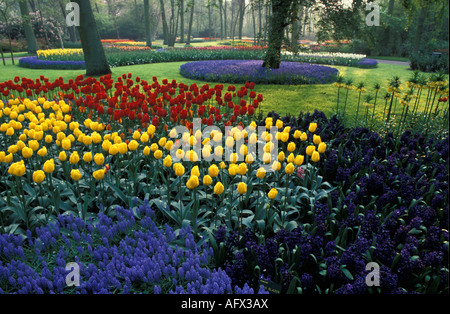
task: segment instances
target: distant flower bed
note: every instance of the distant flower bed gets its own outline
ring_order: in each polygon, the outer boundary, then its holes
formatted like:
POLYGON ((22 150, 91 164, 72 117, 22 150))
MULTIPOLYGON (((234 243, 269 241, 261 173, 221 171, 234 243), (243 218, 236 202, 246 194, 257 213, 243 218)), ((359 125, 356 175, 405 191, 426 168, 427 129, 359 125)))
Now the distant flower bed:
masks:
POLYGON ((359 62, 365 59, 366 55, 360 54, 347 53, 327 52, 300 52, 294 53, 287 51, 282 52, 282 56, 283 60, 290 61, 306 62, 310 63, 325 64, 329 65, 352 66, 358 66, 359 62))
POLYGON ((259 60, 221 60, 219 61, 205 61, 186 63, 180 67, 180 71, 181 75, 187 78, 213 82, 230 83, 244 83, 248 81, 260 84, 290 84, 294 85, 307 84, 323 84, 335 82, 338 74, 338 70, 330 67, 294 62, 282 62, 279 69, 269 69, 262 67, 263 62, 259 60))
POLYGON ((41 60, 34 56, 30 57, 23 58, 19 60, 19 66, 26 68, 35 69, 47 69, 68 70, 74 70, 85 69, 85 61, 59 61, 41 60))
POLYGON ((364 58, 357 63, 357 67, 364 68, 376 68, 378 64, 378 61, 374 60, 375 59, 370 59, 364 58))

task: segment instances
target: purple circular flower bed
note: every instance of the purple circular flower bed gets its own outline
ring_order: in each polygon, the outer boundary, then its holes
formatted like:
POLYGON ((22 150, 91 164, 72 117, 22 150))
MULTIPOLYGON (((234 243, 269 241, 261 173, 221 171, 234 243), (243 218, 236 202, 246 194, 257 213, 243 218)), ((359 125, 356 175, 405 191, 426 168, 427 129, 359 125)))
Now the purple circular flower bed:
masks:
POLYGON ((41 60, 34 56, 32 57, 26 57, 19 60, 19 66, 32 69, 46 69, 67 70, 78 70, 85 69, 85 61, 57 61, 41 60))
POLYGON ((357 67, 364 68, 376 68, 378 64, 378 61, 374 59, 372 59, 364 58, 357 63, 357 67))
POLYGON ((327 84, 336 81, 339 71, 334 68, 325 66, 294 62, 282 62, 279 69, 269 69, 262 67, 263 61, 259 60, 214 60, 210 61, 204 61, 192 62, 184 64, 180 67, 180 73, 183 77, 210 82, 233 83, 238 83, 253 82, 259 84, 301 85, 302 84, 327 84))

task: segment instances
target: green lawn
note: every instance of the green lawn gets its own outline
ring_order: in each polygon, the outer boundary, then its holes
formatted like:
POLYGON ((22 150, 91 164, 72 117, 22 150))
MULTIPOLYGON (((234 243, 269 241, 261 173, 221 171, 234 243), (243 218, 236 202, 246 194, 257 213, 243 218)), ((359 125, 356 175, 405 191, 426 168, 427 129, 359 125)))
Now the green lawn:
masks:
MULTIPOLYGON (((257 85, 255 91, 264 95, 264 101, 261 108, 266 113, 273 110, 283 115, 297 115, 301 112, 311 112, 317 109, 323 111, 328 117, 335 113, 337 90, 332 84, 326 85, 305 85, 301 86, 275 85, 257 85)), ((411 77, 412 73, 407 67, 397 65, 379 64, 377 69, 363 69, 351 67, 335 66, 343 76, 353 78, 355 84, 364 82, 367 89, 367 94, 374 94, 373 86, 377 81, 385 88, 381 90, 380 95, 384 95, 386 86, 389 79, 396 75, 404 82, 411 77)), ((151 81, 152 76, 156 76, 161 80, 165 78, 170 80, 174 79, 189 85, 193 83, 202 84, 206 83, 183 78, 179 73, 179 68, 184 62, 140 65, 112 68, 114 78, 126 73, 130 73, 143 79, 151 81)), ((33 70, 11 65, 10 60, 6 67, 0 66, 0 82, 12 79, 16 76, 36 79, 42 74, 52 80, 61 76, 66 80, 85 73, 85 70, 68 70, 64 71, 56 70, 33 70)), ((347 112, 352 113, 356 112, 358 97, 357 91, 350 91, 347 108, 347 112)), ((383 106, 379 105, 376 112, 382 113, 383 106)), ((341 91, 341 101, 344 97, 344 91, 341 91)), ((378 104, 384 103, 381 99, 378 104)), ((402 110, 400 105, 397 110, 402 110)), ((210 85, 215 84, 210 81, 210 85)))

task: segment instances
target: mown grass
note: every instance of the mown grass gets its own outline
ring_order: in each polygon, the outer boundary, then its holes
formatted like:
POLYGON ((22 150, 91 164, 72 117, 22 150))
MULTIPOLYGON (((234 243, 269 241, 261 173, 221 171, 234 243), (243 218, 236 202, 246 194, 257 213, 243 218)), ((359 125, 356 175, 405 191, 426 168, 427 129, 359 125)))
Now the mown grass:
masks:
MULTIPOLYGON (((301 112, 312 112, 317 109, 329 116, 335 113, 337 94, 337 88, 330 84, 325 85, 304 85, 300 86, 286 85, 257 85, 255 91, 264 95, 264 101, 260 109, 265 113, 275 111, 282 115, 297 115, 301 112)), ((345 78, 352 78, 355 85, 363 81, 367 90, 363 97, 368 94, 375 94, 373 87, 377 81, 383 87, 379 94, 380 97, 386 93, 387 82, 395 76, 399 76, 403 84, 414 74, 407 67, 398 65, 380 64, 374 69, 364 69, 341 66, 335 66, 345 78)), ((179 72, 179 68, 185 62, 173 62, 119 67, 112 69, 113 77, 117 77, 125 73, 130 73, 145 80, 151 80, 152 76, 156 76, 160 80, 164 79, 175 80, 189 85, 195 83, 202 85, 207 82, 193 80, 182 77, 179 72)), ((86 72, 82 70, 37 70, 27 69, 12 65, 11 61, 7 61, 7 66, 0 66, 0 82, 11 80, 16 76, 36 79, 42 74, 52 80, 62 76, 66 81, 86 72)), ((349 93, 347 108, 347 114, 351 117, 356 111, 358 100, 358 93, 354 90, 349 93)), ((375 112, 382 114, 383 108, 381 98, 375 112)), ((341 105, 342 107, 345 94, 341 89, 341 105)), ((213 86, 215 82, 208 82, 213 86)), ((401 110, 401 106, 398 106, 397 110, 401 110)))

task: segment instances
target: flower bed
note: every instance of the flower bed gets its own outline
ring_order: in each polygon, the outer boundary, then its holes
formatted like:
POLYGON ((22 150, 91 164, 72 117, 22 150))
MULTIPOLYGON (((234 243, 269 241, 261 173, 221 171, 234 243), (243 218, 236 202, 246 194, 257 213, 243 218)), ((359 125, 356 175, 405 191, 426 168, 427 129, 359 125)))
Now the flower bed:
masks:
POLYGON ((46 69, 67 70, 74 70, 85 69, 85 61, 56 61, 42 60, 37 57, 33 56, 34 57, 27 57, 19 59, 19 66, 32 69, 46 69))
MULTIPOLYGON (((34 237, 29 230, 26 239, 20 235, 0 235, 2 263, 0 265, 0 293, 38 294, 47 293, 65 293, 99 294, 117 293, 194 294, 254 293, 246 284, 242 287, 231 287, 231 280, 224 270, 210 268, 213 253, 207 242, 197 245, 189 226, 180 230, 177 235, 169 225, 161 228, 155 224, 155 212, 147 205, 142 205, 134 211, 118 207, 116 217, 110 218, 100 212, 96 220, 85 221, 70 215, 58 216, 56 222, 37 229, 34 237), (65 269, 68 263, 77 263, 79 270, 79 286, 67 286, 66 281, 72 269, 65 269)), ((257 292, 266 293, 262 286, 257 292)))
POLYGON ((356 64, 357 67, 364 68, 376 68, 378 65, 378 61, 374 59, 371 59, 365 58, 361 60, 356 64))
MULTIPOLYGON (((224 60, 263 60, 266 53, 266 48, 257 46, 221 46, 199 47, 171 48, 162 49, 157 46, 153 46, 153 49, 138 45, 126 46, 125 42, 119 45, 113 42, 109 43, 105 43, 105 51, 108 62, 111 67, 115 67, 142 64, 187 61, 224 60)), ((289 52, 283 52, 282 57, 282 61, 312 63, 332 65, 351 66, 359 66, 356 64, 366 56, 362 55, 339 53, 299 53, 295 55, 289 52)), ((81 61, 84 59, 81 49, 57 49, 48 51, 39 51, 39 59, 57 61, 81 61)), ((68 64, 69 69, 74 65, 68 64)))
POLYGON ((0 84, 0 92, 6 99, 0 102, 0 228, 0 283, 4 292, 87 292, 219 293, 260 291, 261 279, 271 282, 283 293, 448 293, 448 138, 435 138, 406 131, 396 138, 390 133, 383 136, 363 128, 346 128, 336 115, 328 119, 321 111, 280 118, 274 111, 266 116, 257 115, 264 95, 256 94, 254 82, 226 88, 220 84, 198 86, 154 78, 149 82, 125 73, 115 81, 111 76, 50 81, 43 76, 37 79, 17 78, 0 84), (68 272, 63 268, 68 261, 81 265, 82 283, 79 288, 66 287, 63 282, 68 272), (369 261, 380 266, 380 286, 366 286, 365 281, 369 261), (262 155, 250 150, 256 144, 262 148, 262 155), (230 147, 233 153, 224 159, 230 147))
POLYGON ((250 81, 260 84, 287 84, 291 85, 310 84, 325 84, 334 82, 337 78, 338 70, 333 68, 322 66, 292 62, 282 62, 279 69, 267 69, 262 67, 263 62, 256 60, 225 60, 223 61, 203 61, 187 63, 180 67, 180 74, 187 78, 205 81, 227 83, 242 83, 250 81))

